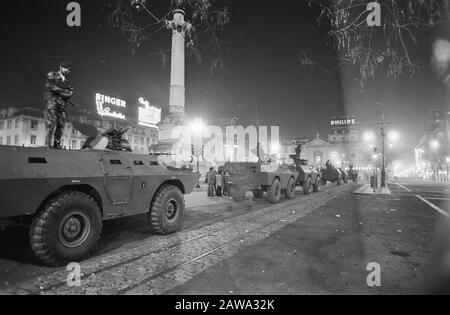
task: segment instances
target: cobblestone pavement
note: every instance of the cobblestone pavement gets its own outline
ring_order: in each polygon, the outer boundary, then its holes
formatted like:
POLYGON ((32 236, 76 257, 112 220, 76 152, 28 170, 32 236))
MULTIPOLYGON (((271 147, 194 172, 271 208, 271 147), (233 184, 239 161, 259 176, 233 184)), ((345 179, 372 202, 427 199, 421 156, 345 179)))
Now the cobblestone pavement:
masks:
POLYGON ((20 294, 161 294, 188 281, 206 269, 230 257, 261 240, 266 238, 325 204, 343 192, 357 189, 353 184, 339 187, 328 187, 322 192, 258 209, 239 216, 231 217, 197 229, 184 231, 168 236, 154 236, 139 241, 139 245, 131 248, 104 254, 81 263, 83 276, 81 287, 67 287, 66 282, 68 272, 63 268, 49 274, 16 285, 13 293, 20 294))

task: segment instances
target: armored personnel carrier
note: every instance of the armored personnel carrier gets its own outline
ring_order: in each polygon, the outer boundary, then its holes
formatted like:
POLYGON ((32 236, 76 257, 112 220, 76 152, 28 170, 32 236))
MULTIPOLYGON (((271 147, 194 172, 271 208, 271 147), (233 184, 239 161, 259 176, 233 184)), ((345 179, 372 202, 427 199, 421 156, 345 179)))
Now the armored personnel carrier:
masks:
POLYGON ((322 186, 325 186, 327 182, 336 183, 337 183, 338 186, 342 185, 342 175, 341 171, 329 162, 328 161, 325 167, 321 169, 321 182, 322 186))
POLYGON ((319 192, 321 187, 321 175, 319 171, 313 166, 308 165, 308 160, 301 159, 296 162, 296 170, 299 174, 298 180, 297 182, 297 186, 302 186, 304 194, 308 195, 312 192, 319 192))
POLYGON ((149 226, 158 234, 168 234, 176 232, 182 224, 185 205, 183 195, 191 193, 199 178, 198 174, 190 171, 164 167, 157 159, 147 155, 132 154, 126 144, 113 143, 101 137, 98 139, 90 139, 84 150, 72 151, 6 146, 0 146, 0 194, 1 198, 0 217, 0 227, 21 224, 28 225, 31 248, 36 256, 45 263, 55 266, 84 259, 94 253, 102 231, 102 221, 145 213, 148 214, 149 226))
POLYGON ((252 191, 255 198, 259 199, 264 197, 264 193, 267 200, 271 203, 278 203, 283 193, 287 199, 293 199, 296 185, 299 175, 296 171, 292 169, 287 165, 282 165, 274 163, 229 162, 223 167, 230 176, 228 183, 233 200, 238 201, 245 199, 245 195, 247 191, 252 191))

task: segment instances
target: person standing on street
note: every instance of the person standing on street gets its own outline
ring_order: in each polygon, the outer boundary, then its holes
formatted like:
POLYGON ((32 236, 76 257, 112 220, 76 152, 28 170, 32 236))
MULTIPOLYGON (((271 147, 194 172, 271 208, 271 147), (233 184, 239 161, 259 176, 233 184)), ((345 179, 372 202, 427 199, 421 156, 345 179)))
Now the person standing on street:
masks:
POLYGON ((67 77, 71 70, 71 66, 69 62, 65 61, 60 63, 59 71, 55 72, 49 72, 46 79, 44 98, 46 107, 44 111, 44 117, 46 121, 47 135, 47 144, 50 148, 61 149, 61 140, 64 130, 67 114, 67 106, 69 102, 74 106, 70 101, 73 94, 73 89, 67 77))
POLYGON ((215 196, 216 178, 216 172, 213 167, 211 167, 209 172, 206 175, 206 182, 208 185, 208 197, 213 197, 215 196))
POLYGON ((219 171, 218 175, 216 177, 216 196, 220 197, 222 196, 223 182, 224 178, 223 177, 223 172, 221 171, 219 171))

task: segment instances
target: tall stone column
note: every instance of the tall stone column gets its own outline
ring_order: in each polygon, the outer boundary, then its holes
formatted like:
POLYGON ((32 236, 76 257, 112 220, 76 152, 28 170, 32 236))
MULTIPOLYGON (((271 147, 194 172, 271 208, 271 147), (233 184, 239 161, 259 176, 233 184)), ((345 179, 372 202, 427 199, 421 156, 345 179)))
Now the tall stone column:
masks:
POLYGON ((185 124, 185 39, 186 33, 190 31, 192 27, 192 25, 184 20, 185 12, 179 8, 173 11, 173 20, 167 22, 168 29, 172 31, 172 43, 171 66, 170 91, 170 99, 168 109, 168 113, 166 110, 166 115, 160 125, 159 140, 162 144, 166 143, 167 144, 174 141, 171 135, 174 128, 185 124))
POLYGON ((184 20, 184 11, 178 9, 174 11, 174 17, 169 26, 172 31, 172 43, 171 66, 171 72, 169 113, 185 113, 185 41, 186 23, 184 20))

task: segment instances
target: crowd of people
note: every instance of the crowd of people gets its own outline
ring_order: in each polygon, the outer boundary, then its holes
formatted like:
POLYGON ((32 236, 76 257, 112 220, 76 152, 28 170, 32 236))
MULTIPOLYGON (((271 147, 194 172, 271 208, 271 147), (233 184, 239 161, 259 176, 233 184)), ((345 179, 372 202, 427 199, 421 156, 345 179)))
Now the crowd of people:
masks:
POLYGON ((214 197, 229 196, 229 187, 228 183, 229 173, 219 168, 218 172, 213 166, 207 173, 205 179, 205 183, 209 186, 207 191, 208 197, 214 197))

